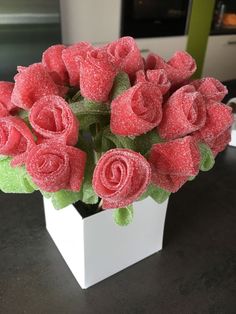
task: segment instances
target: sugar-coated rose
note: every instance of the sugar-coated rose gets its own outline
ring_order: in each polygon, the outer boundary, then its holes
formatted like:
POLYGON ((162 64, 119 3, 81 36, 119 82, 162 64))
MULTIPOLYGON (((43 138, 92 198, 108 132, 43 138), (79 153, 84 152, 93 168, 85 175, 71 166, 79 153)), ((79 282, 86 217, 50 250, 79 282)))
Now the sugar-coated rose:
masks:
POLYGON ((162 58, 156 54, 150 53, 152 54, 149 54, 146 60, 146 69, 163 69, 166 71, 168 79, 169 79, 172 84, 173 85, 177 85, 182 83, 189 79, 196 70, 196 63, 192 56, 187 53, 188 52, 182 51, 177 51, 170 59, 167 63, 163 58, 162 58))
POLYGON ((124 71, 125 72, 132 77, 133 77, 135 73, 139 70, 144 68, 144 63, 139 49, 135 41, 132 37, 123 37, 119 39, 118 40, 111 43, 107 46, 107 50, 109 57, 111 61, 120 71, 124 71))
POLYGON ((17 108, 11 101, 11 95, 14 87, 14 83, 10 82, 2 81, 0 81, 0 117, 8 115, 8 113, 15 111, 17 108))
POLYGON ((171 192, 175 192, 188 180, 190 176, 194 176, 198 174, 200 163, 200 153, 198 147, 194 138, 190 136, 186 136, 186 137, 168 142, 156 144, 153 145, 149 154, 148 160, 151 166, 152 172, 152 182, 156 185, 166 190, 171 192))
POLYGON ((69 82, 71 86, 79 87, 80 85, 80 62, 86 58, 87 52, 92 50, 94 48, 89 43, 85 42, 80 42, 78 43, 70 46, 63 50, 62 54, 62 58, 63 60, 69 75, 69 82))
POLYGON ((105 209, 118 208, 128 206, 140 197, 146 189, 150 181, 151 171, 150 167, 146 159, 140 154, 128 149, 112 149, 104 154, 99 160, 94 171, 93 180, 92 184, 96 194, 102 198, 103 202, 103 208, 105 209))
POLYGON ((49 96, 45 96, 36 101, 30 110, 29 119, 30 123, 38 137, 38 141, 40 142, 46 139, 56 139, 61 141, 69 145, 74 145, 77 143, 78 137, 79 122, 73 113, 67 102, 59 96, 51 95, 49 96))
POLYGON ((207 106, 207 117, 206 122, 203 128, 193 134, 196 140, 201 142, 202 141, 206 143, 211 149, 215 157, 219 152, 223 151, 230 141, 231 139, 231 127, 233 123, 233 118, 232 109, 228 106, 214 101, 210 101, 210 102, 207 106))
POLYGON ((229 128, 229 129, 220 134, 219 136, 212 140, 207 143, 211 149, 213 153, 214 157, 215 156, 219 153, 224 150, 231 140, 231 128, 229 128))
POLYGON ((170 81, 169 81, 166 73, 165 70, 161 69, 156 69, 158 70, 147 70, 146 72, 143 70, 139 70, 136 74, 136 84, 140 82, 150 82, 156 85, 160 90, 163 95, 167 93, 167 92, 170 88, 171 84, 170 81))
POLYGON ((6 117, 0 118, 0 154, 9 156, 14 157, 12 161, 12 165, 19 165, 24 163, 27 153, 35 144, 33 135, 28 127, 20 118, 13 116, 8 116, 6 117))
POLYGON ((198 130, 204 126, 206 119, 206 103, 204 98, 201 93, 197 92, 194 86, 189 85, 185 85, 172 94, 164 105, 163 108, 163 119, 158 127, 158 131, 161 137, 165 139, 173 139, 184 136, 198 130))
POLYGON ((110 124, 111 130, 114 134, 126 136, 135 136, 143 134, 149 131, 155 127, 159 124, 162 118, 162 95, 159 89, 155 84, 149 83, 138 83, 124 92, 113 100, 111 104, 111 120, 110 124))
POLYGON ((104 49, 94 49, 88 52, 87 53, 86 59, 81 61, 80 66, 80 81, 81 95, 90 100, 100 102, 104 102, 108 100, 108 97, 112 87, 115 76, 117 72, 113 65, 109 60, 107 53, 104 49))
POLYGON ((66 47, 67 46, 58 44, 59 45, 54 45, 50 47, 45 51, 44 52, 42 58, 42 63, 45 67, 47 71, 51 76, 54 82, 59 85, 63 85, 68 84, 69 80, 67 71, 64 63, 62 59, 62 55, 63 49, 64 51, 66 47))
POLYGON ((35 146, 28 154, 26 162, 26 169, 30 175, 34 183, 41 189, 48 192, 55 192, 62 189, 76 191, 80 190, 83 179, 86 160, 86 153, 79 149, 74 147, 63 145, 54 141, 46 142, 35 146))
POLYGON ((218 102, 212 101, 207 106, 207 115, 206 122, 202 128, 198 131, 194 133, 194 135, 197 139, 201 139, 205 141, 207 144, 219 137, 220 135, 230 128, 233 122, 233 116, 231 107, 218 102))
POLYGON ((206 77, 201 79, 192 81, 191 83, 196 89, 199 92, 208 100, 218 101, 220 102, 225 96, 228 92, 227 88, 218 80, 214 78, 210 77, 206 77))
POLYGON ((15 85, 12 93, 11 100, 16 106, 27 110, 31 108, 34 102, 35 102, 42 97, 48 95, 57 95, 64 96, 66 90, 56 85, 49 74, 41 63, 35 63, 26 68, 22 67, 19 69, 20 71, 15 77, 15 85))

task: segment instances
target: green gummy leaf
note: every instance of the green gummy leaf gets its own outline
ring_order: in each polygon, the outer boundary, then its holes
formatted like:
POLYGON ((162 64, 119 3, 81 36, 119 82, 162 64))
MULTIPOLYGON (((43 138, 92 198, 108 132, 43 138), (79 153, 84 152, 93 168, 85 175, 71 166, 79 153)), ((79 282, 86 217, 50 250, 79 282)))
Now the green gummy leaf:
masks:
POLYGON ((201 155, 201 157, 200 170, 204 171, 208 171, 208 170, 212 169, 215 163, 215 160, 212 152, 209 146, 204 143, 200 143, 199 146, 200 151, 201 155))
POLYGON ((60 190, 60 191, 52 193, 51 194, 51 200, 53 205, 55 209, 60 209, 65 207, 81 199, 81 192, 76 192, 65 190, 60 190))
POLYGON ((119 72, 115 78, 114 81, 111 93, 111 97, 112 101, 114 99, 121 94, 131 86, 128 74, 124 72, 119 72))
POLYGON ((103 103, 100 103, 89 101, 85 99, 83 101, 75 102, 70 104, 71 109, 78 119, 80 123, 80 130, 88 130, 90 125, 97 123, 104 125, 108 124, 109 123, 110 115, 110 110, 109 106, 103 103))
POLYGON ((120 226, 126 226, 132 222, 133 218, 133 207, 134 206, 130 205, 124 208, 119 208, 114 211, 113 215, 115 223, 120 226))
POLYGON ((0 161, 0 190, 1 190, 6 193, 32 193, 35 189, 32 183, 31 179, 27 173, 24 167, 11 167, 10 162, 11 162, 11 158, 7 158, 0 161))
POLYGON ((29 120, 28 115, 29 114, 28 111, 21 109, 20 109, 17 114, 17 116, 23 120, 28 124, 29 124, 29 120))
POLYGON ((190 176, 188 179, 188 181, 192 181, 197 177, 195 176, 190 176))
POLYGON ((148 193, 150 197, 158 203, 160 204, 164 202, 170 196, 171 192, 169 192, 159 187, 152 184, 150 184, 148 188, 148 193))
POLYGON ((154 130, 150 131, 145 134, 135 137, 134 142, 136 148, 136 152, 137 151, 144 155, 148 153, 152 146, 152 145, 163 142, 165 140, 161 139, 155 128, 154 130))

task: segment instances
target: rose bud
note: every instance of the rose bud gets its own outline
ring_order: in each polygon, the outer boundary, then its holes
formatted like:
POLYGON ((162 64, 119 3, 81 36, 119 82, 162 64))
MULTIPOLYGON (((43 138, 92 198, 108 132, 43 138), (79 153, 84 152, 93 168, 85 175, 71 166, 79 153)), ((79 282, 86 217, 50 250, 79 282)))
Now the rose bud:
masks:
POLYGON ((152 83, 138 83, 124 92, 113 100, 111 104, 111 120, 110 125, 112 133, 125 136, 135 136, 143 134, 151 130, 159 124, 162 118, 162 95, 159 89, 152 83))
POLYGON ((184 136, 193 132, 200 129, 205 124, 206 118, 206 105, 205 100, 201 93, 197 92, 193 86, 189 85, 185 85, 172 94, 164 105, 163 108, 163 119, 158 127, 158 131, 161 137, 165 139, 173 139, 184 136))
POLYGON ((30 123, 34 130, 38 138, 38 142, 41 142, 46 139, 54 139, 61 140, 64 144, 73 145, 77 144, 78 136, 79 122, 66 101, 59 96, 49 95, 50 96, 45 96, 36 101, 30 110, 29 119, 30 123))
POLYGON ((6 117, 0 118, 0 154, 9 156, 14 157, 12 161, 12 166, 20 165, 24 163, 27 153, 35 144, 33 135, 27 125, 20 118, 13 116, 8 116, 6 117))
POLYGON ((137 71, 144 68, 144 63, 139 49, 135 41, 132 37, 123 37, 119 39, 118 40, 111 43, 107 46, 107 52, 111 61, 115 66, 117 68, 121 71, 122 71, 126 72, 129 76, 133 77, 137 71))
POLYGON ((178 191, 181 186, 188 180, 190 176, 195 176, 199 173, 200 159, 200 153, 198 147, 194 138, 190 136, 186 136, 186 137, 168 142, 156 144, 153 145, 149 154, 148 160, 151 166, 152 172, 152 182, 156 185, 170 192, 174 192, 178 191))
POLYGON ((15 105, 26 110, 28 110, 32 107, 33 103, 40 99, 42 97, 48 95, 57 95, 64 96, 66 90, 63 88, 61 88, 54 83, 51 77, 47 72, 44 66, 40 63, 36 63, 24 68, 20 68, 20 72, 15 76, 15 85, 12 93, 11 100, 15 105))
POLYGON ((79 149, 74 147, 63 145, 59 142, 55 141, 49 141, 35 146, 28 154, 26 162, 26 169, 35 184, 44 191, 51 192, 55 192, 62 189, 75 191, 79 191, 81 187, 83 179, 86 160, 86 153, 79 149))
POLYGON ((228 92, 227 88, 221 82, 214 78, 210 77, 206 77, 201 79, 192 81, 191 83, 196 89, 199 92, 208 100, 221 101, 225 96, 228 92))
POLYGON ((177 51, 170 59, 167 63, 165 60, 159 56, 155 54, 149 54, 146 60, 146 69, 162 69, 166 71, 168 79, 169 79, 172 85, 177 85, 182 83, 189 79, 196 70, 196 63, 192 56, 187 53, 188 52, 182 51, 177 51))
POLYGON ((66 47, 65 45, 61 45, 57 44, 59 45, 54 45, 45 50, 42 57, 42 63, 45 67, 47 71, 51 76, 54 82, 59 85, 64 85, 68 84, 69 80, 68 74, 64 63, 62 59, 62 55, 63 49, 64 51, 66 47))
POLYGON ((136 79, 135 84, 139 83, 140 82, 150 82, 156 85, 160 90, 162 94, 163 95, 167 93, 167 92, 170 88, 171 84, 167 77, 167 76, 166 72, 162 69, 158 69, 156 70, 148 70, 147 69, 146 74, 144 70, 140 70, 137 72, 136 73, 136 79))
POLYGON ((146 189, 150 181, 151 169, 146 159, 140 154, 128 149, 113 149, 106 152, 99 160, 94 171, 93 179, 92 183, 95 193, 103 199, 103 209, 119 208, 127 206, 131 204, 141 196, 146 189))
POLYGON ((14 86, 14 83, 10 82, 2 81, 0 81, 0 116, 5 116, 10 114, 11 113, 12 113, 18 109, 11 101, 11 97, 14 86))
POLYGON ((74 86, 79 88, 80 84, 80 65, 81 61, 85 59, 87 55, 87 51, 88 52, 94 49, 93 48, 89 43, 85 42, 82 42, 75 44, 68 47, 62 51, 62 58, 66 67, 67 71, 69 75, 69 82, 71 86, 74 86))
POLYGON ((111 62, 109 61, 108 56, 105 50, 101 49, 94 49, 88 52, 85 60, 82 60, 80 64, 80 84, 81 92, 82 96, 90 100, 100 102, 107 102, 109 94, 111 90, 116 73, 115 69, 111 62))

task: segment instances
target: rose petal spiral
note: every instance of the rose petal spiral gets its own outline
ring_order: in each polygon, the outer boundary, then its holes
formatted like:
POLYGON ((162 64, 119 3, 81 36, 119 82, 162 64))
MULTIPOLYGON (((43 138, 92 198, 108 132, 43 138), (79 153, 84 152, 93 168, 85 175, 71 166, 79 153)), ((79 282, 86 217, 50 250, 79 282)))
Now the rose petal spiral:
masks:
POLYGON ((77 143, 78 137, 79 122, 73 113, 67 102, 59 96, 51 95, 49 96, 45 96, 35 102, 31 109, 30 108, 29 120, 38 137, 38 139, 40 142, 45 139, 55 139, 63 141, 66 145, 74 145, 77 143))
POLYGON ((201 93, 197 92, 193 86, 189 85, 185 85, 172 94, 167 101, 163 107, 163 119, 158 127, 158 131, 161 137, 165 139, 173 139, 184 136, 198 130, 204 126, 206 119, 206 103, 204 98, 201 93))
POLYGON ((17 165, 21 165, 25 160, 27 153, 35 144, 33 135, 28 127, 20 118, 12 116, 8 116, 6 117, 0 118, 0 154, 9 156, 14 157, 12 161, 12 165, 16 166, 17 165))
POLYGON ((86 98, 93 101, 102 102, 106 102, 107 100, 113 84, 113 81, 117 72, 115 68, 109 60, 107 53, 104 49, 94 49, 88 52, 85 60, 81 60, 80 67, 80 82, 81 94, 86 98))
POLYGON ((54 45, 45 50, 42 57, 42 63, 45 67, 47 71, 51 76, 54 82, 59 85, 63 85, 68 84, 69 80, 68 74, 64 63, 62 59, 62 51, 66 49, 66 45, 61 45, 57 44, 59 45, 54 45))
POLYGON ((87 52, 91 51, 93 48, 89 43, 85 42, 79 42, 79 43, 72 45, 68 47, 62 51, 62 58, 63 60, 69 75, 69 81, 71 86, 79 87, 80 85, 80 66, 81 60, 83 60, 86 58, 87 52))
POLYGON ((30 175, 34 183, 41 189, 48 192, 55 192, 63 189, 75 191, 79 191, 83 180, 86 158, 86 153, 79 149, 74 147, 63 145, 55 141, 49 141, 35 146, 28 154, 26 162, 26 169, 30 175))
POLYGON ((130 205, 132 203, 140 197, 146 189, 150 181, 151 171, 150 167, 146 159, 140 154, 128 149, 112 149, 105 153, 99 160, 94 171, 93 180, 92 184, 96 194, 102 198, 103 202, 103 209, 118 208, 130 205))
POLYGON ((125 136, 134 136, 142 134, 148 132, 159 124, 162 118, 162 95, 159 89, 155 84, 149 83, 138 83, 114 99, 111 104, 111 120, 110 125, 112 133, 125 136))
POLYGON ((62 96, 66 91, 64 88, 60 89, 53 81, 51 77, 44 67, 41 63, 36 63, 25 68, 20 70, 20 71, 15 77, 15 85, 12 93, 11 100, 16 106, 22 108, 26 110, 30 109, 34 103, 42 97, 48 95, 58 95, 62 96))
POLYGON ((190 136, 186 136, 186 137, 168 142, 156 144, 153 145, 149 154, 148 160, 151 166, 152 172, 152 182, 157 185, 166 190, 171 192, 175 192, 187 181, 190 176, 195 176, 199 172, 200 160, 200 153, 198 147, 194 138, 190 136))

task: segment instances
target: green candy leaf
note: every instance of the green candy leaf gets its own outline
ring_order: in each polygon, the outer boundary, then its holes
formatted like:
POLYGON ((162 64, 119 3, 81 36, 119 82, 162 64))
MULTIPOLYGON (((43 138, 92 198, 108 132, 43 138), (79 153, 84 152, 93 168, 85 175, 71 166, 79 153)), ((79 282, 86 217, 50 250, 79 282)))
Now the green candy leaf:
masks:
POLYGON ((11 167, 10 162, 11 162, 11 158, 7 158, 0 161, 0 190, 1 190, 6 193, 32 193, 35 189, 32 183, 31 179, 27 173, 24 167, 11 167))
POLYGON ((169 192, 159 187, 152 184, 150 184, 148 188, 148 193, 150 197, 158 203, 160 204, 162 203, 170 196, 171 192, 169 192))
POLYGON ((115 78, 114 81, 111 93, 111 97, 112 101, 114 99, 121 94, 131 86, 128 74, 124 72, 119 72, 115 78))
POLYGON ((204 143, 200 143, 199 146, 200 151, 201 155, 201 157, 200 170, 204 171, 208 171, 213 168, 214 164, 215 164, 215 160, 212 152, 209 146, 204 143))
MULTIPOLYGON (((51 194, 51 200, 53 205, 55 209, 60 209, 65 207, 81 199, 81 191, 77 192, 70 191, 66 190, 60 190, 60 191, 52 193, 51 194)), ((49 194, 48 195, 49 197, 49 194)))
POLYGON ((113 215, 115 223, 120 226, 126 226, 132 222, 133 218, 133 207, 134 206, 130 205, 124 208, 119 208, 114 211, 113 215))
POLYGON ((80 123, 80 130, 88 130, 91 125, 96 123, 104 125, 106 125, 109 123, 110 115, 110 110, 109 106, 103 103, 98 103, 89 101, 85 99, 83 101, 75 102, 70 104, 71 109, 78 119, 80 123))
POLYGON ((93 171, 94 173, 95 163, 95 155, 94 153, 92 144, 90 140, 85 138, 81 136, 78 143, 78 147, 87 153, 87 158, 85 171, 83 183, 81 189, 81 201, 88 204, 96 204, 98 201, 98 197, 93 189, 92 185, 93 171))
POLYGON ((163 142, 165 141, 162 139, 161 138, 157 132, 156 129, 153 130, 145 134, 135 137, 134 142, 136 148, 136 152, 137 151, 144 155, 148 153, 152 146, 152 145, 163 142))

